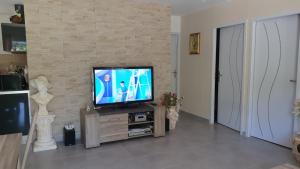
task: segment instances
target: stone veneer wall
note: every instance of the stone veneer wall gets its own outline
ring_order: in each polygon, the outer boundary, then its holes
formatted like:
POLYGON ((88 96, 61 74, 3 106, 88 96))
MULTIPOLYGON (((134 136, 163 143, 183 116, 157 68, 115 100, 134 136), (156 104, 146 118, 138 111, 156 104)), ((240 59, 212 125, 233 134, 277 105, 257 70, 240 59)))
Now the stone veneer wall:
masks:
POLYGON ((170 7, 152 3, 148 3, 141 0, 28 0, 24 0, 26 19, 26 23, 28 50, 28 63, 30 80, 40 75, 45 75, 49 80, 52 85, 50 92, 55 95, 55 99, 49 104, 48 109, 56 115, 53 132, 56 139, 61 141, 63 125, 68 122, 75 122, 77 134, 79 134, 79 109, 85 106, 91 99, 91 71, 93 66, 101 66, 150 65, 154 66, 155 96, 157 101, 159 96, 170 89, 170 78, 171 74, 170 61, 170 7))

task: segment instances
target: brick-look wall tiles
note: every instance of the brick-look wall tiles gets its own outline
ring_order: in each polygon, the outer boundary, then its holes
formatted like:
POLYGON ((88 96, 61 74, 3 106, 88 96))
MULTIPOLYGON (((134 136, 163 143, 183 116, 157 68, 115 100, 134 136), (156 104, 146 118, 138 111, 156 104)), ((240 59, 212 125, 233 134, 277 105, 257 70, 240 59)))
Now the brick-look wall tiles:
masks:
POLYGON ((55 95, 55 99, 49 104, 48 109, 56 115, 53 131, 56 139, 61 141, 63 125, 68 122, 75 122, 77 134, 80 132, 79 127, 79 109, 86 106, 87 103, 91 101, 91 71, 93 66, 126 66, 149 65, 154 66, 155 96, 157 101, 162 93, 170 90, 171 77, 170 40, 170 8, 165 6, 140 0, 32 0, 24 0, 26 19, 26 26, 28 46, 28 63, 30 80, 40 75, 45 75, 49 80, 52 85, 50 92, 55 95))

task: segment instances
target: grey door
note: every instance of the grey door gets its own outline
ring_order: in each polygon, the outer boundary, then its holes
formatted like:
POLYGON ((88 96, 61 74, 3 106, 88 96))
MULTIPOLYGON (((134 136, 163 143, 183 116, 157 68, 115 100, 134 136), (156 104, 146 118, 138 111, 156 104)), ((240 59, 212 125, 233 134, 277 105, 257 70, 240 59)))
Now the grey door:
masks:
POLYGON ((228 27, 220 28, 219 39, 219 71, 218 96, 218 107, 217 122, 235 130, 240 131, 241 121, 241 103, 242 89, 243 67, 244 41, 244 27, 243 23, 238 25, 230 26, 228 27))
POLYGON ((285 146, 291 147, 291 141, 293 129, 293 116, 291 112, 293 111, 293 104, 295 99, 296 87, 297 60, 299 44, 299 15, 295 15, 291 16, 283 17, 257 22, 255 30, 255 50, 253 83, 252 126, 252 136, 285 146))

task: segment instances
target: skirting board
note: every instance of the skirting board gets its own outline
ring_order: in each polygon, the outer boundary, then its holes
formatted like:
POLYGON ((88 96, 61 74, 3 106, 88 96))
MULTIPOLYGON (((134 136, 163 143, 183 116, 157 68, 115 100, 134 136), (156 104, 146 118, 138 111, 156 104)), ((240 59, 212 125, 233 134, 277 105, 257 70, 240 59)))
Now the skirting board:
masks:
POLYGON ((210 117, 205 117, 198 114, 187 111, 183 109, 180 109, 180 112, 185 112, 183 113, 191 114, 195 116, 199 117, 203 119, 210 120, 210 117))
POLYGON ((192 116, 196 117, 209 122, 209 119, 203 117, 196 114, 185 111, 181 109, 180 110, 179 117, 180 115, 180 113, 184 113, 189 115, 192 116))

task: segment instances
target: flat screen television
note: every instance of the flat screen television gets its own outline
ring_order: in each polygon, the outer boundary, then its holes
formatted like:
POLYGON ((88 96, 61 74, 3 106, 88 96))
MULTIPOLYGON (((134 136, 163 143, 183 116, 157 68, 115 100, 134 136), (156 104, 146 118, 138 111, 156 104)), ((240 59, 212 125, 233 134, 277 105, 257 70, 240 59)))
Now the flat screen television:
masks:
POLYGON ((107 105, 119 105, 132 103, 145 102, 153 101, 154 97, 153 76, 153 67, 147 66, 141 67, 93 67, 93 100, 95 107, 101 107, 107 105))

